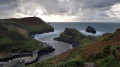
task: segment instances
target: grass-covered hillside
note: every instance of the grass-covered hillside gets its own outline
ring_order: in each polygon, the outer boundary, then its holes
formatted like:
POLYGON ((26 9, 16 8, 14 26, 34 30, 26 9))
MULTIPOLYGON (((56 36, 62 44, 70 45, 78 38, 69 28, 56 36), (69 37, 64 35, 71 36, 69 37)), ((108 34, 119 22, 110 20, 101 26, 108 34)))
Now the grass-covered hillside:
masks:
POLYGON ((0 56, 7 56, 8 53, 18 53, 31 52, 36 49, 43 47, 41 45, 40 47, 40 42, 36 41, 38 40, 34 40, 34 39, 29 37, 30 34, 37 33, 44 33, 54 31, 53 27, 52 27, 43 21, 39 18, 35 17, 27 17, 27 18, 9 19, 0 19, 0 56))
POLYGON ((115 33, 109 34, 111 33, 105 34, 96 38, 96 42, 94 42, 86 46, 82 47, 75 48, 66 52, 63 53, 57 56, 53 57, 41 62, 38 62, 28 66, 26 67, 84 67, 87 63, 91 62, 89 63, 95 63, 97 67, 119 67, 120 65, 120 34, 119 36, 120 32, 120 29, 119 29, 114 32, 115 33))
POLYGON ((54 31, 54 28, 48 24, 46 23, 41 19, 37 17, 28 17, 24 18, 17 18, 5 19, 1 19, 0 22, 7 24, 5 25, 16 26, 23 29, 27 30, 30 34, 39 33, 45 33, 54 31))

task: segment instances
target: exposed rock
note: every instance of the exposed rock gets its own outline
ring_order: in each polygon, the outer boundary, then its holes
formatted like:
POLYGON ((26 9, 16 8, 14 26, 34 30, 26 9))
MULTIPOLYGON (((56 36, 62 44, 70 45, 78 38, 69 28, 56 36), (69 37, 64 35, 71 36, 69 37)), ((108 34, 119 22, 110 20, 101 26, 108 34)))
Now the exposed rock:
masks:
POLYGON ((54 49, 56 48, 51 47, 53 46, 50 46, 43 48, 38 51, 38 55, 40 56, 45 54, 50 53, 56 50, 54 49))
POLYGON ((88 26, 86 30, 86 32, 96 34, 96 30, 90 26, 88 26))

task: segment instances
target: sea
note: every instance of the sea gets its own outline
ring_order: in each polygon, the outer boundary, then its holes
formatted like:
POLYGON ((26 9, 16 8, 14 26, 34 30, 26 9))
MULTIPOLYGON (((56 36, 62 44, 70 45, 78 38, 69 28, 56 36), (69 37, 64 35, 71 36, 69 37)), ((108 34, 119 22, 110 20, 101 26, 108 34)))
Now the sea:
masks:
POLYGON ((34 35, 34 39, 36 39, 36 40, 44 42, 48 44, 54 48, 55 48, 55 51, 53 52, 39 57, 39 61, 41 61, 57 55, 58 55, 71 49, 73 49, 72 45, 67 43, 64 43, 59 41, 55 41, 53 38, 59 37, 59 34, 63 32, 65 29, 66 28, 72 28, 76 29, 82 33, 83 34, 87 36, 94 36, 96 37, 104 34, 105 33, 112 33, 116 31, 116 29, 119 29, 120 27, 120 23, 112 22, 113 23, 107 22, 103 23, 102 21, 102 23, 98 22, 88 22, 90 23, 84 22, 51 22, 50 25, 54 27, 54 32, 46 33, 42 34, 38 34, 34 35), (96 34, 88 33, 85 31, 88 26, 89 26, 93 27, 96 31, 96 34))

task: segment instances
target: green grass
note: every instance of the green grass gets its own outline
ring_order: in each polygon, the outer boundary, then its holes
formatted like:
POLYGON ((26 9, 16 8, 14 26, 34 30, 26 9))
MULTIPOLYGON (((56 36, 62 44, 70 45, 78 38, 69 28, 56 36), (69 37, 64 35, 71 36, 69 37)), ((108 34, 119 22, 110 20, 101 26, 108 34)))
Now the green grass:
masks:
POLYGON ((0 42, 0 47, 7 45, 5 44, 11 45, 15 43, 14 41, 7 37, 5 37, 1 39, 0 42))
POLYGON ((40 24, 42 25, 37 25, 39 26, 35 25, 27 27, 24 28, 30 33, 35 32, 40 32, 46 30, 50 30, 52 27, 46 24, 40 24))
POLYGON ((98 66, 99 67, 120 67, 120 60, 118 60, 113 56, 111 55, 107 57, 99 60, 96 62, 98 66))
POLYGON ((83 66, 83 62, 79 60, 66 60, 68 61, 64 61, 56 63, 51 63, 44 61, 35 63, 31 65, 25 66, 28 67, 79 67, 77 66, 82 67, 83 66))
MULTIPOLYGON (((0 32, 1 30, 0 35, 0 53, 3 54, 1 53, 15 52, 22 52, 27 51, 25 52, 30 52, 38 48, 39 48, 39 42, 35 40, 28 37, 27 35, 25 36, 20 33, 16 30, 12 30, 7 28, 5 24, 0 26, 0 32)), ((12 28, 14 28, 13 26, 12 28)))

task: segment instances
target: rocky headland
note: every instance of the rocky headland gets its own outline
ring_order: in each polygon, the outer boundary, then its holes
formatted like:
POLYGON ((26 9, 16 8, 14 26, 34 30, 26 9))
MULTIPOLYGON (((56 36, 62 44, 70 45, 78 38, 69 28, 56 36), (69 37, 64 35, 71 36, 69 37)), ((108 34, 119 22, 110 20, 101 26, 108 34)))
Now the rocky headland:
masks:
POLYGON ((72 44, 73 47, 84 46, 86 46, 83 44, 92 43, 92 39, 93 41, 95 37, 90 36, 86 36, 77 30, 72 28, 66 28, 63 33, 60 34, 60 37, 54 38, 54 40, 61 41, 63 42, 72 44))

